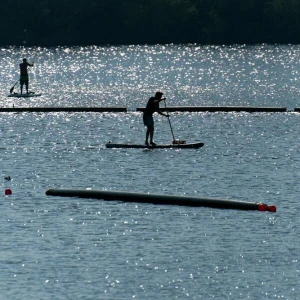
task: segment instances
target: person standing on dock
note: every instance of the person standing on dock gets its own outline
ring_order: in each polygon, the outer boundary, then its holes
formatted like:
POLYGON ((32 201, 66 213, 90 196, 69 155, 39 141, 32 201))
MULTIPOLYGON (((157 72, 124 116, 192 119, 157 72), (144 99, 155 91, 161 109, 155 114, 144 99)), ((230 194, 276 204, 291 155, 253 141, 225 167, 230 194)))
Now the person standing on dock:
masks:
POLYGON ((22 63, 18 66, 20 66, 20 81, 21 95, 23 91, 23 87, 25 83, 25 85, 27 94, 30 92, 28 92, 29 80, 27 68, 29 66, 34 66, 34 63, 30 64, 31 63, 28 63, 26 58, 24 58, 22 63))
POLYGON ((155 96, 150 98, 144 111, 143 116, 143 120, 144 124, 147 128, 146 135, 145 145, 149 146, 148 140, 150 135, 150 143, 153 147, 154 146, 156 145, 153 140, 154 132, 154 125, 153 114, 156 112, 166 117, 169 117, 169 115, 162 112, 159 107, 159 102, 166 100, 166 98, 162 98, 163 93, 161 92, 156 92, 155 96))

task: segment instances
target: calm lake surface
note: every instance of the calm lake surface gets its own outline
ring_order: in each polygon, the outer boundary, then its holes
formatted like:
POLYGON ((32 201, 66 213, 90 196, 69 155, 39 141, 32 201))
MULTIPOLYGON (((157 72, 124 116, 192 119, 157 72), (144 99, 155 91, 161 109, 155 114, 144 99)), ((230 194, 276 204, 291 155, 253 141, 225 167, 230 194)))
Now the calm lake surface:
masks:
MULTIPOLYGON (((292 112, 295 107, 300 107, 299 92, 300 46, 282 45, 233 46, 227 47, 189 45, 167 45, 163 46, 144 46, 49 48, 1 48, 1 107, 82 106, 120 106, 129 108, 127 113, 0 113, 0 170, 2 186, 0 239, 1 299, 300 299, 300 245, 299 190, 300 164, 299 113, 292 112), (201 149, 175 150, 105 149, 107 141, 144 143, 145 133, 141 114, 134 111, 138 107, 143 107, 156 90, 164 91, 169 106, 266 106, 287 107, 288 113, 172 113, 170 118, 176 138, 184 139, 188 142, 202 141, 206 145, 201 149), (223 198, 245 201, 263 202, 278 207, 275 213, 130 203, 46 196, 45 191, 51 188, 102 189, 107 190, 223 198), (26 99, 17 99, 5 97, 18 78, 18 65, 24 56, 36 64, 30 71, 30 90, 43 93, 41 97, 26 99), (12 195, 5 196, 5 188, 12 189, 12 195)), ((167 119, 155 114, 155 142, 170 143, 172 137, 167 119)))

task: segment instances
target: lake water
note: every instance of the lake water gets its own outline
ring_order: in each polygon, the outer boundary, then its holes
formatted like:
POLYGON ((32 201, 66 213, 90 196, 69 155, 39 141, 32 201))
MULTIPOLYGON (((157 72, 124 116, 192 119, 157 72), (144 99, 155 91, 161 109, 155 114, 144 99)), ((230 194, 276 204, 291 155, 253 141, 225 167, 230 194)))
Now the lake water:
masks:
MULTIPOLYGON (((282 45, 233 46, 227 47, 188 45, 167 45, 163 46, 142 46, 50 48, 1 48, 1 107, 82 106, 121 106, 129 108, 127 113, 0 113, 0 173, 2 178, 0 266, 1 270, 0 299, 300 299, 300 256, 299 179, 300 175, 299 140, 299 114, 291 111, 300 105, 299 96, 300 46, 282 45), (141 114, 134 111, 138 107, 143 107, 156 90, 163 90, 167 99, 167 105, 232 106, 275 106, 288 108, 288 113, 172 113, 170 118, 175 136, 188 142, 202 141, 206 145, 201 149, 175 150, 105 149, 107 141, 143 143, 145 135, 141 114), (223 198, 245 201, 263 202, 277 207, 276 213, 113 202, 89 199, 66 198, 45 196, 45 191, 54 188, 83 188, 223 198), (9 90, 18 78, 18 65, 24 56, 36 64, 30 71, 30 90, 44 93, 41 97, 26 99, 6 98, 9 90), (12 189, 12 195, 6 197, 3 191, 7 188, 12 189)), ((155 114, 155 142, 166 143, 173 140, 167 119, 155 114)))

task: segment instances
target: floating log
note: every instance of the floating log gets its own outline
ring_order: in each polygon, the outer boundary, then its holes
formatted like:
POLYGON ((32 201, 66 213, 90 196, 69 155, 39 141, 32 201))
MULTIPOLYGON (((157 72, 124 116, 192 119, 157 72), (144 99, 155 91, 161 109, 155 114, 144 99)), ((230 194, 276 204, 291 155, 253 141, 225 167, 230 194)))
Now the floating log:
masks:
POLYGON ((127 112, 127 108, 125 107, 14 107, 10 108, 0 108, 0 112, 127 112))
POLYGON ((128 202, 148 203, 157 204, 172 205, 191 206, 196 207, 200 206, 205 207, 229 209, 250 210, 268 211, 275 212, 277 207, 273 206, 269 206, 262 203, 250 202, 246 202, 224 199, 206 198, 202 198, 190 196, 160 195, 162 194, 148 194, 120 191, 121 192, 96 190, 60 189, 50 189, 46 191, 46 195, 68 197, 91 198, 111 201, 116 200, 128 202))
MULTIPOLYGON (((163 111, 174 112, 251 112, 249 113, 256 112, 285 112, 287 111, 286 107, 254 107, 232 106, 175 106, 170 106, 166 108, 159 108, 163 111)), ((146 109, 144 108, 137 108, 136 111, 140 111, 142 112, 146 109)))

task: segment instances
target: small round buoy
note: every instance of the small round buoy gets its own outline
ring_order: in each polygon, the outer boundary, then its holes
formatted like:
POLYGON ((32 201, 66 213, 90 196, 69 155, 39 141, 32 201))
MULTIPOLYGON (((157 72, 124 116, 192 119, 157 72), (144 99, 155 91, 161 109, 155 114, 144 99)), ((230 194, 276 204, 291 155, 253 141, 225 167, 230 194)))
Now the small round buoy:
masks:
POLYGON ((271 212, 276 212, 277 210, 275 205, 271 205, 267 208, 270 208, 268 210, 271 212))
POLYGON ((5 195, 11 195, 12 194, 12 190, 8 188, 6 189, 5 190, 5 195))
POLYGON ((266 204, 262 203, 261 202, 258 206, 258 210, 261 211, 268 211, 268 206, 266 204))

